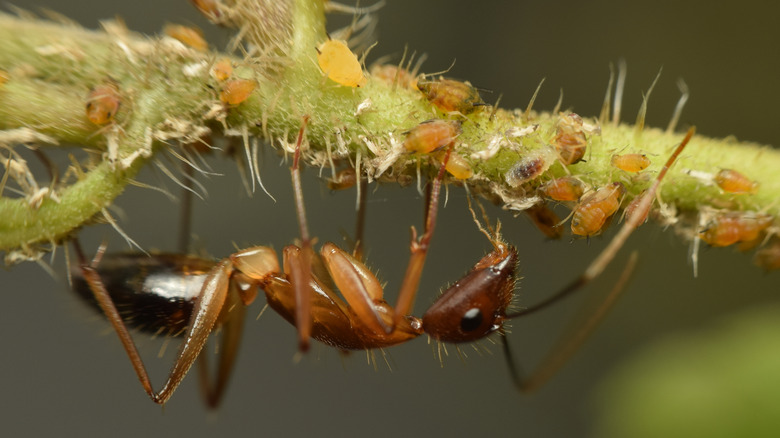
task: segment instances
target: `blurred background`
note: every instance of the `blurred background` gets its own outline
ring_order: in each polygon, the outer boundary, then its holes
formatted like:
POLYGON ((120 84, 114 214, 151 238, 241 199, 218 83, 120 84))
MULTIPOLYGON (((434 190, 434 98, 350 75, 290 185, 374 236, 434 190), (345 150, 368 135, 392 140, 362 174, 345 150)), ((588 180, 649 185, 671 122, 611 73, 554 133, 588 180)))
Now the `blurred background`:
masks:
MULTIPOLYGON (((163 411, 146 398, 111 328, 68 291, 61 256, 54 268, 61 278, 54 279, 32 263, 0 273, 3 304, 0 308, 3 353, 0 357, 0 420, 10 436, 32 435, 197 436, 253 434, 267 436, 326 436, 471 435, 587 436, 604 413, 599 389, 623 361, 649 343, 670 334, 702 330, 729 314, 778 302, 780 273, 764 274, 748 256, 729 249, 701 251, 698 279, 693 277, 687 242, 655 225, 645 225, 631 240, 629 247, 640 250, 640 265, 629 289, 596 334, 549 384, 533 395, 518 394, 512 387, 499 346, 492 346, 493 354, 480 356, 471 349, 465 362, 451 348, 442 368, 424 339, 387 350, 393 371, 380 360, 376 371, 360 352, 342 360, 334 350, 319 345, 297 364, 294 330, 271 312, 246 322, 243 346, 228 394, 219 412, 207 413, 200 400, 195 374, 187 378, 163 411)), ((540 79, 546 78, 534 108, 551 109, 564 89, 563 106, 585 116, 598 115, 612 63, 624 58, 628 66, 623 120, 633 121, 643 93, 663 66, 663 74, 649 101, 648 125, 665 127, 679 96, 676 81, 683 77, 692 92, 680 125, 696 125, 700 135, 778 144, 776 103, 780 101, 777 8, 758 0, 635 3, 612 0, 585 2, 390 1, 379 13, 379 42, 371 56, 400 55, 405 47, 429 55, 422 71, 441 71, 457 61, 448 75, 495 92, 484 96, 490 102, 503 93, 502 108, 525 107, 540 79)), ((205 181, 209 198, 195 202, 193 228, 197 245, 216 257, 225 257, 239 247, 262 243, 280 248, 298 235, 292 206, 288 166, 273 153, 265 153, 262 172, 266 186, 277 202, 259 192, 249 199, 231 161, 213 157, 214 168, 225 175, 205 181)), ((527 219, 489 208, 490 216, 502 219, 504 236, 520 249, 520 304, 535 303, 577 277, 613 234, 590 240, 548 242, 527 219)), ((369 194, 366 243, 369 265, 378 271, 393 302, 408 258, 408 226, 421 223, 422 201, 415 190, 381 185, 369 194)), ((468 215, 463 189, 453 187, 441 215, 414 312, 420 316, 446 283, 454 281, 491 247, 468 215)), ((24 8, 48 7, 94 29, 103 18, 122 17, 131 30, 158 33, 166 21, 201 26, 214 47, 225 47, 230 31, 210 26, 187 1, 26 0, 24 8)), ((178 225, 178 206, 159 193, 132 187, 116 203, 123 209, 122 228, 145 249, 175 250, 178 225)), ((529 370, 548 349, 586 295, 610 286, 623 267, 620 260, 581 295, 550 310, 512 324, 511 342, 520 363, 529 370)), ((310 169, 304 173, 305 196, 313 234, 337 242, 354 228, 354 191, 331 193, 310 169)), ((142 338, 139 343, 160 384, 173 356, 156 359, 159 344, 142 338)), ((110 251, 127 249, 110 227, 93 227, 83 237, 90 253, 104 237, 110 238, 110 251)), ((168 179, 147 171, 140 179, 178 192, 168 179)), ((263 305, 255 304, 248 314, 255 316, 263 305)))

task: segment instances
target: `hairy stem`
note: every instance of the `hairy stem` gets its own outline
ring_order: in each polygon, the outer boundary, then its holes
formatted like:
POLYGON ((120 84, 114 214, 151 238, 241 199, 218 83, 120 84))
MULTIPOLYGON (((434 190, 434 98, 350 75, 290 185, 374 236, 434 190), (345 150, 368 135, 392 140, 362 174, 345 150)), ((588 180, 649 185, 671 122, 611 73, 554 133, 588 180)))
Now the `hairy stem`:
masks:
MULTIPOLYGON (((431 118, 456 118, 463 123, 455 151, 474 171, 464 182, 476 192, 511 209, 523 210, 541 201, 535 189, 548 180, 572 173, 592 189, 618 180, 626 185, 629 199, 638 195, 649 183, 683 135, 659 130, 584 118, 589 127, 586 160, 566 167, 550 151, 563 116, 555 113, 479 107, 468 116, 447 114, 433 106, 419 90, 370 74, 366 85, 359 88, 341 86, 326 78, 318 67, 316 47, 327 40, 323 2, 298 0, 285 3, 287 9, 254 15, 243 10, 228 17, 258 52, 242 60, 216 52, 201 53, 168 38, 154 38, 133 34, 115 23, 99 32, 73 26, 0 15, 0 68, 8 73, 8 81, 0 86, 0 130, 27 128, 58 142, 50 147, 71 144, 102 152, 105 158, 74 184, 59 186, 39 204, 31 202, 30 195, 10 198, 6 190, 0 199, 0 250, 10 251, 62 239, 108 206, 153 154, 206 139, 212 131, 227 136, 257 135, 272 144, 290 144, 304 116, 309 116, 305 161, 319 166, 360 161, 360 167, 368 178, 409 184, 417 175, 418 161, 426 168, 431 162, 428 157, 404 152, 405 132, 431 118), (106 128, 91 124, 84 115, 85 98, 90 88, 108 81, 117 84, 122 104, 114 122, 106 128), (233 76, 257 81, 254 93, 238 106, 225 106, 219 99, 220 82, 211 75, 210 68, 222 58, 230 58, 237 67, 233 76), (610 165, 613 153, 645 153, 653 163, 639 174, 629 174, 610 165), (510 170, 529 156, 541 157, 541 171, 524 181, 513 180, 510 170)), ((667 208, 664 218, 672 222, 680 212, 690 217, 709 209, 762 212, 776 217, 780 211, 780 177, 780 152, 762 145, 696 136, 660 187, 660 197, 667 208), (738 195, 723 192, 706 177, 726 168, 738 170, 760 184, 756 194, 738 195)), ((2 146, 10 150, 14 143, 13 138, 2 146)), ((236 5, 265 3, 236 1, 236 5)))

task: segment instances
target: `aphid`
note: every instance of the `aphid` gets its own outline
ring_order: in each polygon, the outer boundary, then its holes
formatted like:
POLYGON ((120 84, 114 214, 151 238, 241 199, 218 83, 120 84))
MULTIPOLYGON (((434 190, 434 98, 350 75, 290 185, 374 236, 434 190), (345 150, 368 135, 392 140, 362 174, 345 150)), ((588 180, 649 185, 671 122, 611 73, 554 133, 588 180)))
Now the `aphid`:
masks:
POLYGON ((548 148, 542 148, 531 151, 526 154, 505 173, 505 179, 508 184, 513 187, 517 187, 540 176, 543 173, 553 164, 555 157, 555 152, 548 148))
POLYGON ((776 270, 780 269, 780 239, 775 238, 769 245, 757 251, 754 258, 755 263, 760 267, 767 271, 776 270))
POLYGON ((211 73, 214 78, 219 82, 224 82, 232 76, 233 70, 232 64, 230 60, 226 58, 223 58, 213 65, 211 69, 211 73))
POLYGON ((539 192, 544 196, 550 199, 563 202, 568 201, 577 201, 583 194, 585 187, 584 183, 576 177, 570 176, 559 177, 546 183, 539 188, 539 192))
POLYGON ((739 172, 731 169, 723 169, 717 173, 714 178, 715 183, 725 192, 737 194, 752 194, 757 192, 759 185, 759 183, 750 180, 739 172))
POLYGON ((524 211, 538 229, 546 236, 551 239, 560 239, 563 235, 563 228, 560 226, 561 220, 556 213, 549 208, 545 203, 537 203, 524 211))
POLYGON ((717 215, 711 219, 705 228, 699 232, 699 237, 711 246, 718 247, 725 247, 739 242, 750 243, 756 242, 760 237, 762 232, 772 224, 773 220, 772 216, 763 214, 732 212, 727 212, 717 215))
POLYGON ((568 165, 574 164, 582 160, 585 154, 588 142, 583 127, 583 120, 578 114, 574 113, 568 114, 561 114, 557 126, 557 131, 555 136, 552 141, 563 164, 568 165))
MULTIPOLYGON (((467 161, 460 155, 454 152, 451 152, 448 160, 445 166, 446 171, 458 180, 465 180, 471 178, 474 173, 472 168, 468 161, 467 161)), ((433 157, 440 162, 443 162, 446 151, 438 151, 433 154, 433 157)))
POLYGON ((651 163, 650 159, 645 154, 633 153, 634 154, 616 155, 611 156, 611 165, 624 171, 632 173, 637 173, 647 168, 651 163))
POLYGON ((113 82, 108 82, 97 86, 90 90, 86 100, 86 116, 93 124, 102 125, 112 122, 120 107, 121 101, 117 86, 113 82))
POLYGON ((447 113, 456 112, 467 115, 474 111, 478 106, 485 106, 481 98, 477 89, 473 87, 470 83, 447 79, 439 78, 441 79, 430 81, 417 81, 417 87, 426 97, 431 103, 441 110, 447 113))
POLYGON ((202 30, 191 27, 174 24, 167 24, 164 28, 164 33, 168 36, 195 50, 203 52, 208 51, 208 44, 203 37, 202 30))
MULTIPOLYGON (((643 195, 647 192, 643 191, 640 195, 634 198, 625 208, 623 213, 623 217, 630 218, 634 215, 640 213, 639 206, 643 199, 643 195)), ((638 224, 642 224, 646 222, 650 211, 649 209, 645 210, 643 215, 637 217, 638 224)))
POLYGON ((426 154, 444 147, 454 142, 457 137, 461 132, 461 123, 458 121, 453 121, 437 119, 432 119, 421 123, 407 132, 404 144, 405 149, 409 152, 426 154))
POLYGON ((598 189, 597 191, 580 202, 573 212, 571 227, 572 233, 576 235, 587 236, 592 236, 600 233, 606 222, 618 209, 622 198, 626 191, 622 183, 618 182, 614 182, 598 189))
POLYGON ((342 190, 350 188, 356 185, 358 180, 355 169, 351 167, 343 169, 336 173, 336 175, 332 178, 328 179, 327 183, 329 190, 342 190))
POLYGON ((238 105, 248 99, 257 86, 257 82, 249 79, 233 79, 225 82, 220 93, 220 99, 224 104, 232 106, 238 105))
POLYGON ((371 76, 390 85, 397 85, 406 89, 413 89, 417 88, 417 79, 407 69, 390 64, 378 64, 372 66, 370 70, 371 76))
POLYGON ((356 56, 343 41, 330 39, 317 47, 317 57, 319 66, 328 78, 341 85, 352 87, 360 87, 366 84, 367 80, 363 72, 362 67, 356 56))
POLYGON ((0 70, 0 86, 4 85, 9 79, 9 75, 6 71, 2 70, 0 70))
POLYGON ((196 8, 208 18, 213 19, 217 19, 221 17, 221 13, 219 8, 220 0, 190 0, 196 8))

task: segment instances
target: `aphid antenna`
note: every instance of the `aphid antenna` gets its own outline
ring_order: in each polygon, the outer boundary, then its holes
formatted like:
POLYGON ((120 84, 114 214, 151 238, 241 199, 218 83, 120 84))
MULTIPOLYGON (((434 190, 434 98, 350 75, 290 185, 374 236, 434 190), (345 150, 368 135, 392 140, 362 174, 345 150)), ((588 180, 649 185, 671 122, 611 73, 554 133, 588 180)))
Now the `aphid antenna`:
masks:
POLYGON ((655 78, 646 93, 643 93, 643 100, 637 115, 634 135, 636 137, 640 136, 644 128, 647 109, 649 98, 663 71, 663 67, 661 67, 655 78))
POLYGON ((530 100, 526 109, 523 114, 523 119, 527 121, 529 117, 536 99, 543 83, 545 82, 546 78, 545 76, 539 83, 536 88, 530 100))
POLYGON ((688 86, 682 78, 678 78, 677 85, 681 95, 676 105, 666 130, 667 135, 675 131, 680 118, 684 107, 688 100, 690 95, 688 86))
POLYGON ((621 116, 623 95, 625 87, 625 81, 627 73, 627 65, 625 59, 619 59, 617 68, 618 72, 613 103, 612 124, 615 126, 619 125, 621 116))
POLYGON ((456 59, 453 59, 453 60, 450 66, 446 69, 442 71, 430 73, 426 73, 422 74, 422 78, 424 82, 426 78, 445 74, 452 70, 456 63, 456 59))

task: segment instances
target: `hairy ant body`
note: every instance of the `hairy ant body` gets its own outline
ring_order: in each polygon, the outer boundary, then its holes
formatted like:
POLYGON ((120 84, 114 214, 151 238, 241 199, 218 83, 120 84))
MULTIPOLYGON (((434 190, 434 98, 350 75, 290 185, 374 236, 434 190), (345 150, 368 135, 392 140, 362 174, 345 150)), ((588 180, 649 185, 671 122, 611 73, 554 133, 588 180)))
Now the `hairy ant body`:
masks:
MULTIPOLYGON (((399 344, 425 333, 439 342, 462 343, 476 341, 494 333, 500 333, 515 384, 520 390, 533 389, 546 381, 581 344, 614 300, 610 298, 576 335, 554 350, 553 358, 527 378, 521 378, 514 364, 504 330, 505 321, 541 310, 574 292, 600 274, 639 223, 636 215, 631 215, 611 243, 580 277, 556 294, 536 305, 517 312, 507 310, 513 298, 516 278, 517 254, 515 248, 501 240, 498 227, 493 233, 485 230, 472 212, 479 227, 492 243, 494 249, 485 256, 462 278, 441 295, 420 320, 410 314, 435 224, 442 181, 453 144, 449 145, 430 190, 424 232, 420 237, 412 226, 411 254, 396 305, 391 307, 384 299, 381 284, 362 262, 331 243, 323 245, 320 255, 327 272, 318 269, 305 215, 299 165, 301 147, 308 118, 304 118, 297 140, 291 171, 300 231, 301 246, 287 246, 283 251, 283 270, 279 265, 275 252, 271 248, 259 246, 240 251, 221 261, 195 269, 188 269, 198 263, 184 256, 173 256, 173 278, 182 278, 198 271, 200 287, 192 300, 186 326, 182 326, 184 339, 167 380, 160 391, 153 390, 145 367, 117 308, 118 294, 109 292, 99 269, 102 247, 91 264, 87 264, 77 244, 81 277, 118 334, 144 388, 153 401, 162 405, 169 399, 201 351, 210 333, 218 322, 236 327, 231 311, 252 302, 258 287, 263 289, 270 307, 298 328, 299 349, 307 351, 311 337, 341 349, 374 349, 399 344), (331 284, 339 288, 341 297, 334 292, 331 284)), ((661 180, 692 134, 692 129, 667 163, 637 208, 642 213, 649 209, 661 180)), ((226 342, 231 349, 221 361, 218 383, 229 375, 238 342, 229 343, 238 335, 233 331, 226 342)), ((614 297, 622 290, 635 263, 633 256, 610 297, 614 297)), ((187 311, 162 311, 167 314, 186 315, 187 311)), ((149 263, 156 268, 163 259, 158 257, 149 263)), ((172 329, 173 324, 164 321, 161 325, 172 329)), ((147 282, 153 277, 147 272, 143 281, 147 282)))

